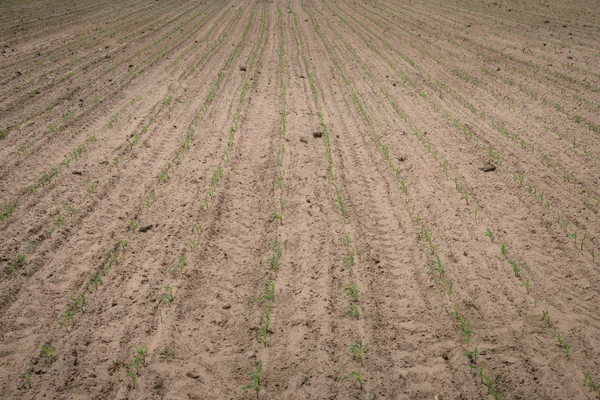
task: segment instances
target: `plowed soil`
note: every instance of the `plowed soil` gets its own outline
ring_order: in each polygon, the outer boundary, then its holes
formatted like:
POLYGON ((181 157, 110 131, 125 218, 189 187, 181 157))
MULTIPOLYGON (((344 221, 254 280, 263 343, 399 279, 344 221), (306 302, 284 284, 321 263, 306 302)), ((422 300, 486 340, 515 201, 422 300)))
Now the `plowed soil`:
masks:
POLYGON ((585 399, 600 398, 600 3, 592 0, 527 2, 507 1, 202 0, 116 1, 17 0, 0 2, 0 398, 9 399, 585 399))

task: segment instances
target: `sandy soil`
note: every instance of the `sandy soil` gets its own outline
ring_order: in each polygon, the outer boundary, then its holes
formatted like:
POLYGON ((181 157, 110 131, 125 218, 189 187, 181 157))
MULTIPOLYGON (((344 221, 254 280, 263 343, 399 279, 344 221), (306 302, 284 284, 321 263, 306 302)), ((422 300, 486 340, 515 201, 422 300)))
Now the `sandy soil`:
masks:
POLYGON ((335 0, 91 2, 22 0, 0 2, 0 346, 0 398, 11 399, 600 399, 600 42, 599 3, 590 0, 530 2, 461 1, 335 0))

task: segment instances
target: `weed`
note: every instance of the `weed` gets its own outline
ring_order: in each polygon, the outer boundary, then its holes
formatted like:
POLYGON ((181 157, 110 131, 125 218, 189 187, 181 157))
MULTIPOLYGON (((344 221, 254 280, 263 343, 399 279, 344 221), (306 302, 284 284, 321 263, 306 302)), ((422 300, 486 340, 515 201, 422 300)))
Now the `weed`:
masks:
POLYGON ((175 351, 171 348, 167 346, 166 346, 159 352, 160 359, 165 360, 168 362, 172 361, 175 355, 175 351))
POLYGON ((258 365, 256 370, 252 370, 246 373, 242 379, 246 378, 251 381, 241 389, 243 390, 251 390, 255 391, 257 399, 259 398, 259 392, 263 389, 261 385, 262 365, 263 367, 262 361, 258 360, 258 365))
POLYGON ((366 381, 360 372, 361 371, 351 371, 347 376, 343 377, 342 377, 340 381, 343 382, 347 380, 354 380, 358 383, 361 390, 363 389, 363 386, 366 381))

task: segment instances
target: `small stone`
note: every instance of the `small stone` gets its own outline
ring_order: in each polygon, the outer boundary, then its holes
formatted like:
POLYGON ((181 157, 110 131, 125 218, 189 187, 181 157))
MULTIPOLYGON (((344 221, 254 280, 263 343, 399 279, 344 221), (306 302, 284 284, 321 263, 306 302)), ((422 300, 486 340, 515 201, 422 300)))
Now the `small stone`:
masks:
POLYGON ((193 379, 197 379, 199 378, 199 374, 198 374, 194 371, 188 371, 186 374, 186 376, 193 379))
POLYGON ((222 308, 225 309, 229 309, 231 308, 231 304, 229 303, 225 303, 222 308))
POLYGON ((253 352, 249 352, 248 354, 248 358, 251 359, 252 359, 256 358, 256 354, 253 352))
POLYGON ((304 143, 308 143, 307 139, 303 137, 301 139, 300 137, 300 142, 304 143))

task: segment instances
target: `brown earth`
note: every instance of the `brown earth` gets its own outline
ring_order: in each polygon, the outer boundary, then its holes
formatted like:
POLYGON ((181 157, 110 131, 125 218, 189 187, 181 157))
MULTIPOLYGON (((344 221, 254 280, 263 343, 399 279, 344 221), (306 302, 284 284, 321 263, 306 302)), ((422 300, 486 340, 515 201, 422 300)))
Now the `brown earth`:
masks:
POLYGON ((182 0, 85 2, 20 0, 0 2, 0 279, 0 397, 8 399, 492 399, 592 399, 600 395, 600 44, 599 3, 591 0, 534 2, 354 0, 190 1, 182 0), (262 366, 257 394, 249 374, 262 366), (350 351, 361 342, 363 353, 350 351))

